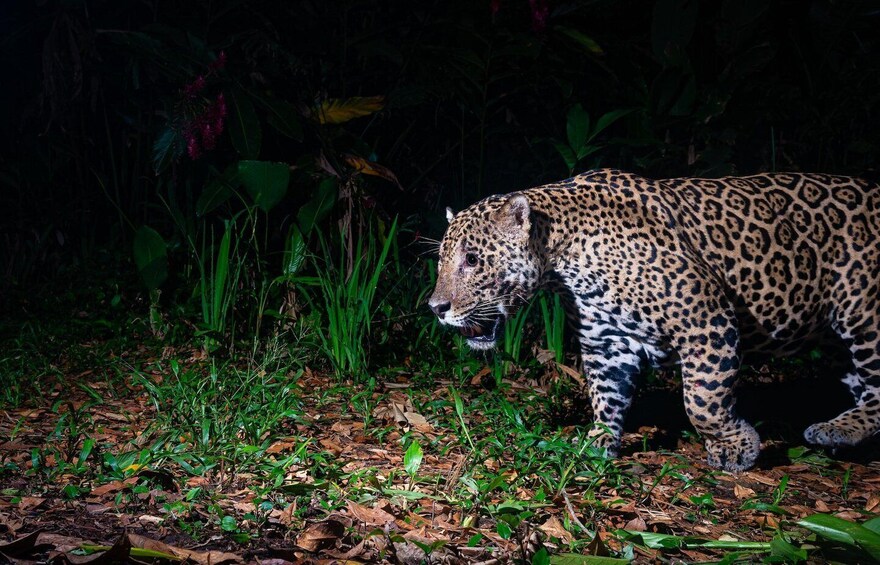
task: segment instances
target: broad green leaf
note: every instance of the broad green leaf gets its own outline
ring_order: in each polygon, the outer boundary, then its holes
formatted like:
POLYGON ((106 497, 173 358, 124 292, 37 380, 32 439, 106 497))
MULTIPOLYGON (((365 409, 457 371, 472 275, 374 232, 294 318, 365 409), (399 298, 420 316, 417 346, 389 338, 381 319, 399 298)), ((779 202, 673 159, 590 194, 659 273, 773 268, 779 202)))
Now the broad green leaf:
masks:
POLYGON ((400 497, 409 500, 419 500, 423 499, 436 500, 444 500, 444 496, 429 494, 417 491, 410 491, 399 489, 388 488, 381 491, 384 495, 400 497))
POLYGON ((404 455, 404 466, 405 470, 410 476, 414 476, 418 471, 421 465, 423 458, 423 453, 422 449, 417 441, 413 440, 404 455))
POLYGON ((546 548, 542 547, 532 556, 531 565, 550 565, 550 557, 548 552, 546 548))
POLYGON ((771 555, 781 557, 785 563, 796 563, 807 560, 808 555, 806 550, 795 546, 787 541, 779 535, 776 535, 771 542, 771 555))
POLYGON ((165 172, 172 162, 182 154, 182 147, 177 132, 169 126, 165 126, 154 143, 153 150, 153 169, 157 175, 165 172))
POLYGON ((239 161, 238 166, 237 176, 256 205, 267 212, 282 200, 287 191, 290 173, 288 164, 284 163, 261 161, 239 161))
POLYGON ((554 146, 562 157, 565 162, 566 166, 569 171, 573 171, 577 164, 577 158, 574 152, 570 147, 563 143, 558 141, 554 141, 554 146))
MULTIPOLYGON (((128 550, 128 556, 134 558, 139 558, 151 560, 159 560, 175 562, 180 562, 181 558, 172 554, 150 549, 133 547, 128 550)), ((112 546, 85 544, 80 544, 79 548, 88 554, 99 552, 105 552, 111 550, 112 546)))
POLYGON ((863 523, 862 526, 867 529, 873 532, 880 534, 880 516, 877 516, 863 523))
POLYGON ((231 103, 231 109, 229 121, 229 130, 233 145, 238 153, 246 159, 255 159, 259 156, 262 137, 261 127, 252 103, 245 93, 237 89, 228 90, 228 97, 231 103))
POLYGON ((591 140, 608 127, 624 116, 632 112, 635 109, 629 108, 627 109, 620 109, 605 113, 599 118, 596 124, 595 129, 591 132, 589 140, 591 140))
POLYGON ((283 135, 297 141, 302 141, 303 132, 299 114, 294 106, 287 102, 268 96, 259 98, 260 103, 264 106, 267 112, 266 117, 267 123, 283 135))
POLYGON ((813 514, 797 522, 797 524, 825 538, 836 542, 859 547, 867 552, 875 559, 880 560, 880 534, 859 524, 832 515, 822 514, 813 514))
POLYGON ((330 213, 338 197, 337 184, 337 179, 334 177, 327 177, 319 183, 311 199, 302 206, 297 214, 297 218, 300 229, 304 235, 309 234, 312 229, 330 213))
POLYGON ((754 500, 750 500, 742 504, 741 510, 756 510, 762 512, 771 512, 780 515, 786 515, 790 513, 783 508, 777 505, 754 500))
POLYGON ((84 440, 83 445, 77 460, 77 463, 81 465, 86 461, 93 449, 96 444, 96 440, 93 438, 88 438, 84 440))
POLYGON ((315 112, 317 121, 322 124, 336 124, 343 123, 355 118, 365 116, 381 110, 384 105, 384 99, 381 95, 371 97, 354 97, 343 100, 341 99, 329 99, 322 102, 319 108, 315 112))
POLYGON ((590 119, 589 115, 584 109, 580 103, 571 107, 567 115, 566 125, 568 142, 571 149, 576 153, 586 144, 588 135, 590 130, 590 119))
POLYGON ((550 556, 549 564, 554 565, 621 565, 630 563, 631 560, 619 558, 596 556, 567 553, 555 555, 550 556))
POLYGON ((501 538, 507 540, 511 538, 512 532, 511 527, 507 523, 503 521, 499 521, 496 526, 496 531, 501 538))
POLYGON ((592 54, 602 54, 603 50, 596 41, 579 31, 574 29, 562 26, 557 26, 556 29, 573 40, 592 54))
POLYGON ((210 212, 227 201, 241 184, 238 174, 238 161, 228 166, 225 171, 208 182, 199 197, 196 204, 196 214, 201 217, 210 212))
POLYGON ((648 532, 636 532, 625 530, 617 530, 619 534, 627 541, 645 546, 652 549, 704 548, 709 549, 755 551, 763 552, 770 551, 770 542, 763 542, 716 540, 709 540, 701 538, 688 536, 679 536, 648 532))
POLYGON ((141 277, 148 289, 156 289, 166 280, 168 272, 167 257, 167 246, 163 238, 154 230, 147 226, 143 226, 136 232, 133 243, 133 252, 135 264, 141 277))
POLYGON ((222 531, 230 532, 234 531, 238 528, 235 518, 227 515, 222 518, 220 523, 222 531))
POLYGON ((292 225, 288 233, 283 260, 283 274, 288 277, 295 275, 301 268, 305 260, 307 248, 303 236, 297 226, 292 225))

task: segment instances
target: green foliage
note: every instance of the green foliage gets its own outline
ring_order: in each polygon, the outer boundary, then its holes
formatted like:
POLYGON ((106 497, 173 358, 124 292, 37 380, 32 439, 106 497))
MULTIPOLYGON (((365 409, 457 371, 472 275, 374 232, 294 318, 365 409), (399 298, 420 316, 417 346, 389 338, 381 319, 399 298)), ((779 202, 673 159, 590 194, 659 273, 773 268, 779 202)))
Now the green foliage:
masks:
POLYGON ((540 308, 543 322, 545 342, 547 349, 553 352, 555 363, 562 363, 564 360, 564 340, 566 320, 565 311, 562 299, 558 294, 551 294, 543 293, 538 296, 537 301, 540 308))
POLYGON ((822 514, 813 514, 797 522, 798 525, 815 533, 827 540, 855 549, 863 551, 875 561, 880 561, 880 520, 876 519, 868 521, 864 524, 857 524, 832 515, 822 514))
POLYGON ((177 457, 178 462, 199 461, 201 465, 212 465, 222 460, 234 464, 252 461, 262 453, 281 432, 283 424, 289 419, 297 419, 301 413, 297 382, 285 374, 261 370, 244 370, 233 367, 211 367, 203 371, 192 368, 183 368, 173 359, 164 370, 164 378, 159 382, 144 374, 135 373, 136 382, 147 391, 158 415, 153 427, 158 448, 177 457))
POLYGON ((624 109, 612 111, 602 115, 591 129, 590 117, 579 102, 571 107, 567 115, 566 125, 567 131, 567 143, 556 140, 552 140, 554 145, 566 164, 569 176, 573 175, 580 161, 602 149, 602 145, 592 143, 596 137, 616 121, 632 112, 632 109, 624 109))
POLYGON ((236 300, 243 262, 238 260, 238 234, 235 229, 235 219, 225 222, 225 228, 219 244, 214 252, 214 245, 204 248, 201 254, 202 260, 199 264, 200 274, 199 292, 203 326, 202 331, 206 338, 205 346, 208 351, 214 350, 219 343, 218 339, 222 338, 228 325, 232 322, 231 316, 236 300))
MULTIPOLYGON (((319 276, 312 278, 302 277, 295 280, 306 293, 316 285, 320 294, 320 302, 310 297, 312 309, 323 313, 323 324, 319 335, 323 351, 339 378, 350 378, 359 379, 365 376, 369 365, 369 338, 378 307, 375 303, 375 297, 397 229, 396 218, 382 235, 368 231, 356 240, 350 256, 341 251, 336 261, 317 266, 319 276)), ((326 240, 321 238, 325 256, 331 256, 326 240)))
POLYGON ((152 290, 160 287, 167 277, 168 271, 166 244, 163 238, 154 230, 147 226, 142 226, 135 234, 133 246, 135 264, 142 279, 147 288, 152 290))
POLYGON ((289 179, 289 166, 283 163, 274 163, 259 161, 238 161, 238 176, 247 192, 255 204, 265 212, 268 212, 283 199, 287 191, 289 179))

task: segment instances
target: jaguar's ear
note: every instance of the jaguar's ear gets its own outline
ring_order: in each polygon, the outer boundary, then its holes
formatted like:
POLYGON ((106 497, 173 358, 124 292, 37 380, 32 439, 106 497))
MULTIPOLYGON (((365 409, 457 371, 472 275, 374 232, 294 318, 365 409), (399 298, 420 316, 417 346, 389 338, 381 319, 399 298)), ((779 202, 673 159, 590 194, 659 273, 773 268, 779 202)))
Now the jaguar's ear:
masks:
POLYGON ((516 194, 508 198, 501 207, 493 215, 497 226, 503 233, 513 238, 522 239, 528 238, 531 225, 530 216, 530 205, 528 200, 523 194, 516 194))
POLYGON ((452 221, 454 217, 454 213, 450 207, 446 207, 446 217, 448 222, 452 221))

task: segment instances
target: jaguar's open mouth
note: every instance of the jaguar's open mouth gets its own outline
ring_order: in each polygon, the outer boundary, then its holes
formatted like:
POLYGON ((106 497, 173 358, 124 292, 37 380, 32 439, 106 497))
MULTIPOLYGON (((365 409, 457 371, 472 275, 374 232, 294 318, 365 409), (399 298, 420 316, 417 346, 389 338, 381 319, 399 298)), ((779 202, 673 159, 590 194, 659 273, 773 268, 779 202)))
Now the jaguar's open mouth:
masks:
POLYGON ((499 314, 495 320, 476 324, 470 324, 459 328, 460 333, 467 338, 468 345, 473 349, 489 349, 493 347, 502 334, 505 318, 503 315, 499 314))

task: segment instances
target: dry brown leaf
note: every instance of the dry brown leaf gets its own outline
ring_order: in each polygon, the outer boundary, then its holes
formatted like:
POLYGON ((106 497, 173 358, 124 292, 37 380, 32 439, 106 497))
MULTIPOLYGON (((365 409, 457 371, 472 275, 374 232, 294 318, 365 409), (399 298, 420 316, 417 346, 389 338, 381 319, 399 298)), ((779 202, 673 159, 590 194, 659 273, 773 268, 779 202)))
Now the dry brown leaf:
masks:
POLYGON ((470 381, 471 385, 477 386, 481 384, 483 378, 491 373, 491 367, 485 366, 473 376, 470 381))
POLYGON ((391 402, 390 407, 392 416, 395 422, 399 425, 406 425, 408 421, 405 415, 405 411, 406 409, 404 405, 396 402, 391 402))
POLYGON ((275 442, 266 449, 266 454, 275 454, 280 453, 286 451, 290 451, 297 447, 301 443, 295 438, 285 438, 275 442))
POLYGON ((625 524, 624 529, 632 531, 639 531, 639 532, 647 530, 647 525, 645 521, 640 516, 636 516, 636 517, 630 520, 625 524))
POLYGON ((824 513, 830 512, 830 508, 823 500, 819 499, 818 498, 815 502, 815 507, 817 511, 824 513))
POLYGON ((201 565, 219 565, 242 562, 241 558, 234 554, 218 551, 213 551, 197 552, 174 546, 136 534, 127 534, 132 547, 147 549, 177 556, 183 560, 190 560, 201 565))
POLYGON ((834 515, 839 518, 853 522, 857 522, 863 520, 864 516, 859 512, 848 509, 834 513, 834 515))
POLYGON ((433 431, 432 427, 425 417, 416 412, 408 411, 404 412, 404 416, 409 424, 419 431, 425 433, 433 431))
POLYGON ((335 456, 337 456, 343 451, 343 447, 339 444, 333 440, 329 438, 323 438, 319 440, 320 445, 326 450, 331 453, 335 456))
POLYGON ((18 506, 21 511, 25 511, 35 509, 41 506, 45 501, 45 499, 38 497, 21 497, 18 506))
POLYGON ((755 517, 755 522, 760 526, 764 528, 773 529, 777 529, 779 526, 779 519, 775 515, 771 514, 763 514, 755 517))
POLYGON ((74 537, 45 532, 40 534, 36 545, 47 545, 53 547, 55 552, 64 553, 78 549, 83 544, 88 544, 95 545, 92 541, 74 537))
POLYGON ((779 483, 779 480, 751 471, 746 471, 748 472, 744 473, 746 477, 759 483, 768 486, 776 487, 779 483))
POLYGON ((876 493, 872 493, 869 497, 867 502, 865 506, 865 510, 869 512, 876 512, 880 511, 880 494, 876 493))
POLYGON ((540 530, 549 536, 556 538, 567 544, 573 540, 573 536, 566 530, 560 521, 556 516, 552 516, 545 522, 537 527, 540 530))
POLYGON ((329 519, 321 522, 310 524, 297 538, 296 545, 310 552, 316 552, 334 546, 344 533, 345 527, 340 521, 329 519))
POLYGON ((395 517, 384 510, 377 508, 369 508, 352 501, 347 501, 348 508, 352 515, 359 521, 369 525, 384 525, 388 523, 395 522, 395 517))
POLYGON ((756 493, 753 489, 749 488, 736 483, 734 486, 734 493, 737 499, 745 499, 755 497, 756 493))
POLYGON ((411 511, 408 514, 408 524, 412 527, 422 528, 431 526, 431 522, 424 517, 411 511))
POLYGON ((341 434, 346 437, 351 437, 351 427, 350 423, 341 421, 337 421, 331 426, 330 431, 341 434))
POLYGON ((115 493, 129 488, 133 485, 137 483, 138 479, 137 477, 131 477, 125 480, 116 480, 106 484, 94 488, 89 494, 93 496, 101 496, 107 494, 115 493))
POLYGON ((562 371, 566 375, 572 379, 580 385, 585 385, 585 381, 583 376, 580 372, 573 368, 563 364, 557 363, 556 365, 558 369, 562 371))

